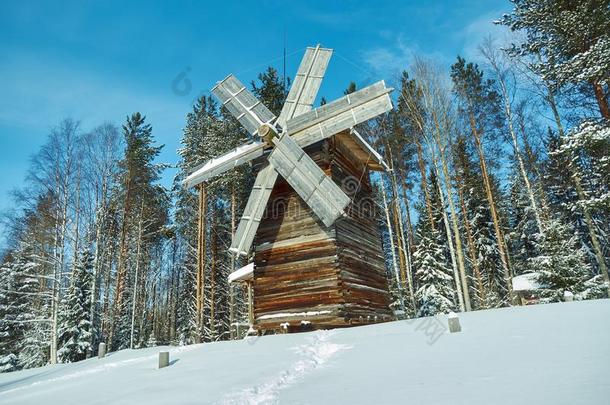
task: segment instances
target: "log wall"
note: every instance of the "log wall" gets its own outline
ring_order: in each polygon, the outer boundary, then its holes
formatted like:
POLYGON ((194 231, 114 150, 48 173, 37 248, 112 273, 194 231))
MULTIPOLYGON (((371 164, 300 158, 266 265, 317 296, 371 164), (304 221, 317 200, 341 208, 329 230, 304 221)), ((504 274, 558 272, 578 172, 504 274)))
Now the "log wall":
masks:
POLYGON ((326 227, 283 179, 279 177, 270 198, 265 216, 261 222, 255 241, 255 266, 253 283, 255 328, 260 331, 279 330, 281 324, 289 323, 291 331, 345 326, 390 320, 389 297, 380 235, 371 195, 371 188, 367 163, 358 158, 339 135, 311 146, 305 149, 313 159, 353 200, 346 212, 346 216, 337 220, 332 226, 326 227))

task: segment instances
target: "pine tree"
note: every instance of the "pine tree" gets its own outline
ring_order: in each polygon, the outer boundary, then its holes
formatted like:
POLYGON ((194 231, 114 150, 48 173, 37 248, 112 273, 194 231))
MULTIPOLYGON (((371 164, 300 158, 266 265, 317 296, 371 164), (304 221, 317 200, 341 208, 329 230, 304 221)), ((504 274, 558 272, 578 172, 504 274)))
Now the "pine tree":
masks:
POLYGON ((511 0, 514 6, 513 12, 503 16, 499 23, 509 26, 512 30, 526 32, 525 40, 511 48, 512 54, 534 55, 538 61, 532 64, 535 71, 547 81, 558 87, 569 85, 585 85, 592 90, 602 117, 610 120, 610 108, 608 102, 608 71, 610 71, 610 34, 610 9, 606 0, 581 0, 577 1, 555 0, 511 0))
POLYGON ((113 192, 113 201, 121 209, 119 245, 115 294, 108 337, 108 344, 111 350, 129 345, 130 339, 131 315, 131 305, 127 305, 132 291, 128 284, 133 278, 135 267, 134 255, 138 241, 139 230, 134 220, 139 217, 138 212, 146 217, 147 225, 146 229, 147 243, 159 239, 161 230, 167 221, 167 208, 169 201, 163 188, 156 184, 164 167, 153 162, 163 147, 154 145, 151 125, 145 122, 145 117, 137 112, 127 118, 123 128, 126 146, 124 157, 119 163, 119 184, 113 192))
POLYGON ((60 310, 59 343, 58 357, 62 363, 73 362, 79 361, 85 359, 92 349, 91 344, 91 290, 93 279, 93 264, 94 259, 91 253, 86 249, 81 255, 78 262, 74 266, 72 273, 70 286, 62 302, 60 310))
POLYGON ((454 85, 454 90, 460 101, 460 110, 463 115, 475 146, 478 155, 481 175, 495 237, 496 244, 501 260, 505 287, 510 296, 512 286, 511 279, 511 270, 502 227, 502 221, 497 202, 497 188, 488 164, 483 145, 483 137, 491 138, 499 124, 500 117, 499 96, 495 89, 495 84, 493 80, 485 79, 483 73, 476 64, 468 63, 462 58, 458 56, 457 61, 451 67, 451 75, 454 85))

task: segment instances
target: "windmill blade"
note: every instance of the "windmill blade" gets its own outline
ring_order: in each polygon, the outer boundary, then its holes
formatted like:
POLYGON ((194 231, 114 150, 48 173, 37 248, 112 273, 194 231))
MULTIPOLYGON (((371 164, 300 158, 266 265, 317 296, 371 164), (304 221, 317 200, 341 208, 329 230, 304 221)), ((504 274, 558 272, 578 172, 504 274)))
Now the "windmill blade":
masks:
POLYGON ((319 45, 314 48, 308 47, 301 62, 277 122, 282 126, 290 119, 311 110, 314 101, 316 97, 333 51, 332 49, 322 48, 319 45))
POLYGON ((271 165, 268 165, 260 170, 256 178, 252 191, 250 195, 231 245, 229 251, 239 255, 247 256, 253 241, 274 185, 277 178, 277 173, 271 165))
POLYGON ((263 155, 265 146, 265 143, 259 142, 254 142, 239 147, 217 158, 208 161, 194 169, 186 178, 183 183, 188 187, 194 186, 214 177, 263 155))
POLYGON ((302 147, 312 144, 377 116, 391 110, 393 108, 389 93, 394 89, 386 87, 384 82, 380 81, 370 86, 340 98, 332 102, 311 111, 295 117, 286 122, 287 131, 294 140, 302 147))
POLYGON ((276 137, 275 147, 269 157, 269 161, 280 175, 285 178, 292 187, 321 220, 326 226, 330 226, 339 217, 343 214, 345 208, 351 200, 320 168, 301 148, 289 135, 285 134, 278 141, 276 137))
POLYGON ((250 92, 246 88, 234 75, 230 75, 217 84, 211 91, 250 134, 255 135, 262 124, 271 122, 275 119, 275 115, 250 92))

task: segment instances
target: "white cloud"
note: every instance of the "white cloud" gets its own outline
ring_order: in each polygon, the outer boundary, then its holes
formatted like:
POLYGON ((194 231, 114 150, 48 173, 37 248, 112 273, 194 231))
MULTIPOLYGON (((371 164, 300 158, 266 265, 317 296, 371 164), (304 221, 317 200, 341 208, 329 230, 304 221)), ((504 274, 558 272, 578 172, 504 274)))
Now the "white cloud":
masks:
POLYGON ((482 62, 483 58, 480 53, 478 48, 486 38, 490 37, 494 42, 501 43, 506 43, 510 35, 510 31, 507 27, 494 24, 493 21, 498 19, 504 11, 494 11, 478 17, 465 27, 458 35, 462 39, 463 43, 461 55, 468 61, 482 62))
MULTIPOLYGON (((438 61, 444 61, 446 58, 438 52, 434 51, 420 49, 417 45, 411 45, 409 40, 402 33, 394 38, 392 45, 382 47, 378 47, 363 51, 363 59, 371 71, 377 76, 381 76, 390 80, 398 77, 403 70, 408 70, 410 64, 416 56, 438 61)), ((387 31, 381 34, 387 36, 387 31)))

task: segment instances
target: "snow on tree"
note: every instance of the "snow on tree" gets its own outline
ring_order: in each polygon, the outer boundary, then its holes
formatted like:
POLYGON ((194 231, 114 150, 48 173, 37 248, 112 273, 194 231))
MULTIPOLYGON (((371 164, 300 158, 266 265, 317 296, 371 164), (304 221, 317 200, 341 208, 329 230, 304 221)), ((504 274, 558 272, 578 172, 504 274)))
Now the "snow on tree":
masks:
POLYGON ((424 223, 418 231, 419 242, 413 256, 415 274, 418 284, 417 290, 415 294, 418 310, 417 316, 432 316, 439 313, 447 313, 452 311, 454 306, 452 299, 453 295, 451 270, 447 262, 445 247, 440 243, 441 239, 441 233, 436 229, 431 227, 429 223, 424 223))
POLYGON ((572 159, 583 172, 586 171, 589 184, 589 200, 579 202, 588 206, 590 210, 610 208, 610 153, 610 120, 603 120, 587 119, 567 133, 559 147, 551 153, 564 155, 567 160, 572 159))
POLYGON ((499 23, 508 26, 514 31, 521 31, 525 33, 525 40, 519 45, 514 44, 511 50, 512 54, 534 55, 537 61, 532 66, 545 80, 559 87, 569 84, 576 85, 587 85, 594 93, 602 118, 610 119, 610 108, 608 102, 608 73, 610 69, 610 9, 606 0, 582 0, 576 1, 554 0, 510 0, 514 5, 513 11, 503 16, 499 23))
POLYGON ((608 152, 610 148, 610 121, 589 119, 583 121, 579 126, 569 131, 561 138, 552 138, 553 143, 549 147, 549 162, 547 166, 553 199, 560 203, 568 223, 574 224, 582 246, 587 248, 588 259, 593 269, 592 273, 599 273, 606 284, 610 285, 607 262, 604 252, 608 249, 610 242, 604 229, 608 227, 608 210, 610 206, 610 158, 608 152), (566 179, 565 170, 566 165, 572 169, 572 177, 566 179))
POLYGON ((455 286, 451 266, 448 260, 446 235, 442 231, 442 212, 443 208, 438 191, 438 180, 432 171, 430 175, 430 200, 432 208, 432 216, 421 215, 417 231, 418 244, 413 255, 413 264, 417 286, 415 297, 417 308, 417 316, 430 316, 440 313, 447 313, 453 310, 455 306, 455 286))
POLYGON ((18 250, 12 254, 12 258, 0 268, 0 367, 2 371, 12 371, 26 367, 38 366, 42 365, 46 358, 39 361, 33 361, 31 357, 32 351, 28 349, 33 340, 39 343, 36 334, 31 332, 38 330, 37 323, 47 321, 41 318, 40 313, 34 304, 40 295, 40 287, 36 272, 39 267, 35 260, 31 247, 23 243, 18 250))
POLYGON ((93 280, 93 264, 94 259, 91 253, 86 250, 82 254, 79 260, 73 269, 71 283, 66 295, 63 300, 60 310, 59 341, 59 345, 58 356, 61 362, 74 362, 85 359, 91 350, 91 288, 93 280))
POLYGON ((589 278, 590 269, 585 257, 585 252, 578 246, 578 242, 572 230, 557 219, 548 220, 538 243, 539 255, 529 259, 529 272, 540 274, 537 279, 543 288, 543 298, 549 302, 561 301, 566 291, 576 294, 582 293, 586 289, 585 283, 589 278))
POLYGON ((12 261, 5 261, 0 268, 0 372, 8 372, 18 370, 18 348, 16 342, 16 333, 14 321, 17 315, 11 304, 15 287, 15 279, 12 261))
POLYGON ((527 260, 531 257, 537 254, 536 247, 537 239, 540 235, 534 212, 527 193, 523 183, 522 177, 515 170, 510 179, 510 196, 509 219, 510 231, 507 238, 512 252, 512 263, 514 271, 516 275, 523 273, 527 267, 527 260))

